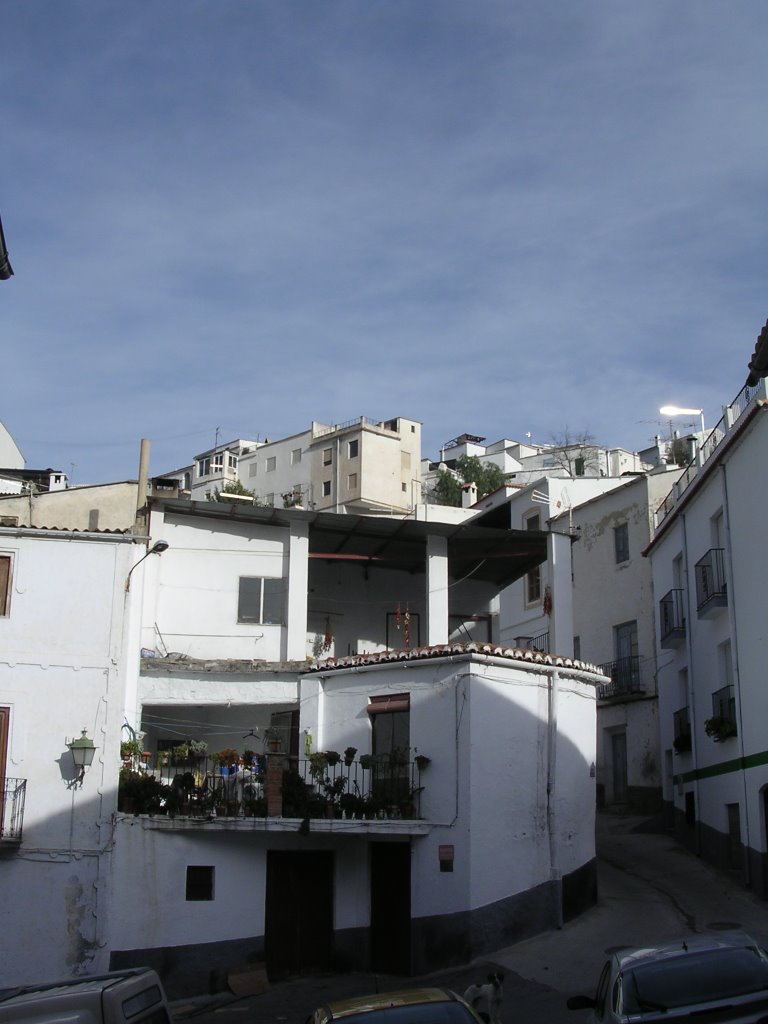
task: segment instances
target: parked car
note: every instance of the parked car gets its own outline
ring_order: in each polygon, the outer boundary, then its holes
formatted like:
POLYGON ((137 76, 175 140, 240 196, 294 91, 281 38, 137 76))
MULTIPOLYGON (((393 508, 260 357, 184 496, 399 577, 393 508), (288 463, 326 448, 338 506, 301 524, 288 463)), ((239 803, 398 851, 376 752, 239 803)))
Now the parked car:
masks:
POLYGON ((581 995, 567 999, 569 1009, 591 1009, 592 1024, 624 1024, 628 1022, 677 1021, 686 1019, 733 1024, 756 1024, 759 1020, 768 1024, 768 955, 751 937, 740 931, 697 935, 662 945, 622 949, 613 953, 603 967, 594 998, 581 995))
POLYGON ((342 1021, 346 1024, 483 1024, 480 1019, 463 999, 448 989, 436 988, 416 988, 353 998, 327 1004, 318 1008, 306 1024, 330 1024, 334 1021, 342 1021))
POLYGON ((148 968, 136 968, 99 975, 77 977, 54 982, 0 990, 0 1022, 11 1024, 61 1024, 65 1022, 82 1022, 86 1024, 124 1024, 129 1021, 133 1024, 171 1024, 172 1020, 161 981, 155 971, 148 968))

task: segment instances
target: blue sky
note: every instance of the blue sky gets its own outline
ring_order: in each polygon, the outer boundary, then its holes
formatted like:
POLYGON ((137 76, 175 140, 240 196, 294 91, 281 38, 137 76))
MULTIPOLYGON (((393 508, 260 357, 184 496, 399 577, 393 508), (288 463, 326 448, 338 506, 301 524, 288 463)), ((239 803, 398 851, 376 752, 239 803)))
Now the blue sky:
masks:
POLYGON ((15 277, 0 284, 1 416, 32 468, 55 466, 81 484, 136 477, 140 438, 151 438, 153 474, 182 465, 219 439, 281 437, 321 422, 406 415, 424 422, 423 454, 435 458, 442 443, 461 433, 549 441, 567 426, 611 445, 642 448, 659 429, 660 404, 703 407, 710 426, 744 383, 748 358, 768 313, 766 215, 768 204, 768 5, 762 0, 617 0, 577 3, 536 0, 168 0, 122 4, 31 0, 4 6, 0 36, 0 207, 15 277))

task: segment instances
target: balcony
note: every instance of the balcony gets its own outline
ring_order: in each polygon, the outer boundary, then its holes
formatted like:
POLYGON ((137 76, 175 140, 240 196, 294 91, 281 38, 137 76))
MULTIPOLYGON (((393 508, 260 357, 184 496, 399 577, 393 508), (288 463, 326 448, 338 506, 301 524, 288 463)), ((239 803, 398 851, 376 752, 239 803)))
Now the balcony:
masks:
POLYGON ((692 747, 692 737, 689 714, 689 709, 687 706, 673 713, 673 745, 675 752, 679 754, 691 751, 692 747))
POLYGON ((638 655, 624 657, 608 663, 603 663, 599 667, 602 674, 611 678, 610 683, 602 684, 598 687, 597 695, 599 700, 608 700, 619 699, 634 695, 641 695, 645 693, 645 688, 641 680, 640 659, 638 655))
POLYGON ((5 777, 3 781, 3 798, 0 810, 0 841, 3 845, 21 842, 26 790, 26 779, 17 779, 5 777))
POLYGON ((152 814, 155 828, 181 829, 206 825, 233 830, 255 827, 260 818, 262 831, 334 831, 333 822, 344 822, 341 831, 421 834, 429 828, 421 816, 422 772, 430 759, 421 757, 414 761, 393 760, 388 755, 364 755, 357 761, 337 760, 321 752, 303 760, 277 753, 255 756, 250 766, 236 765, 223 768, 204 759, 190 766, 163 767, 156 774, 140 769, 121 772, 117 809, 124 814, 152 814))
POLYGON ((733 685, 728 685, 712 693, 712 717, 703 722, 706 735, 716 742, 722 742, 730 738, 736 737, 738 733, 736 718, 735 693, 733 685))
POLYGON ((659 607, 660 613, 660 646, 665 649, 676 649, 685 641, 686 633, 686 621, 684 611, 684 591, 680 589, 671 589, 660 601, 659 607))
POLYGON ((534 636, 519 636, 515 638, 515 646, 521 649, 545 653, 550 653, 549 646, 549 632, 547 631, 534 636))
POLYGON ((697 601, 697 613, 699 618, 710 618, 718 614, 722 608, 727 607, 727 593, 724 566, 724 549, 714 548, 709 550, 705 556, 696 563, 695 570, 697 601))

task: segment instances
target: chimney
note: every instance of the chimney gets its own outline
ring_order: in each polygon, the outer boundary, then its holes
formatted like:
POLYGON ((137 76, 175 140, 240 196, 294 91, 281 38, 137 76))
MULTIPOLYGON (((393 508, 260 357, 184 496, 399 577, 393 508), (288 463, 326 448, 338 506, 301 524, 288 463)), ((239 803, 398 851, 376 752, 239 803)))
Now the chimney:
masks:
POLYGON ((472 506, 477 502, 478 496, 477 486, 475 482, 472 481, 462 484, 462 508, 468 508, 472 506))

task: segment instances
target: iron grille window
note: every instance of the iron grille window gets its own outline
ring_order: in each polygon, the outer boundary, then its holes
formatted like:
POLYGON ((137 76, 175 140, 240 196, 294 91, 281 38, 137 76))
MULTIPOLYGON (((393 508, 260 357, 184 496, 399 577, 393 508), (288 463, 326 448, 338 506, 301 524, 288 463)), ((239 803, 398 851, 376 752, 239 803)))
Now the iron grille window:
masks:
POLYGON ((712 709, 713 717, 725 720, 735 725, 736 721, 735 696, 734 686, 730 685, 722 688, 712 694, 712 709))
POLYGON ((689 709, 687 706, 675 712, 673 716, 673 745, 676 751, 681 752, 691 750, 691 730, 689 714, 689 709))

